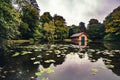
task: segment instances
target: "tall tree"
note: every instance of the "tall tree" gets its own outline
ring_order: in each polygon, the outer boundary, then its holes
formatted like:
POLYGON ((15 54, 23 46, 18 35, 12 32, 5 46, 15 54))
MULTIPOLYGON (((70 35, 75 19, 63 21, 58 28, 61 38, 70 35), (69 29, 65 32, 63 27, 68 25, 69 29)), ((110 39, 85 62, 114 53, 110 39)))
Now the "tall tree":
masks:
POLYGON ((43 25, 47 22, 48 23, 53 20, 53 19, 50 13, 48 12, 44 12, 43 15, 40 16, 40 21, 42 24, 43 25))
POLYGON ((49 23, 45 23, 44 26, 44 31, 43 36, 44 34, 43 38, 49 42, 50 42, 54 41, 55 35, 55 28, 56 28, 54 24, 54 22, 50 21, 49 23))
POLYGON ((53 18, 54 20, 55 25, 58 27, 62 27, 66 26, 66 23, 64 18, 62 18, 64 17, 56 14, 55 14, 53 18))
POLYGON ((37 29, 38 29, 40 24, 39 23, 39 14, 37 10, 32 6, 30 4, 26 3, 22 8, 22 13, 21 11, 22 15, 21 13, 21 18, 23 22, 21 26, 20 27, 20 31, 22 35, 23 40, 24 39, 27 39, 34 38, 34 34, 36 30, 37 29))
POLYGON ((72 35, 80 32, 80 30, 79 26, 75 25, 71 25, 69 31, 69 37, 72 35))
POLYGON ((95 40, 99 40, 103 39, 105 33, 105 29, 104 25, 100 23, 97 19, 90 19, 87 29, 87 33, 88 33, 90 39, 94 41, 95 40), (92 23, 91 24, 91 22, 92 22, 92 23))
POLYGON ((120 5, 119 7, 113 10, 113 12, 108 15, 105 19, 104 23, 106 28, 106 32, 107 34, 104 39, 107 40, 120 40, 120 5))
POLYGON ((19 35, 18 27, 21 21, 19 18, 19 15, 12 5, 11 1, 9 0, 0 0, 0 37, 1 45, 0 43, 1 47, 4 43, 5 44, 7 43, 4 41, 11 39, 15 39, 16 36, 19 35))
POLYGON ((80 32, 86 32, 87 31, 85 25, 85 23, 84 22, 80 22, 80 24, 79 22, 80 32))
POLYGON ((92 20, 91 18, 88 25, 97 24, 100 22, 98 20, 93 18, 92 20))
POLYGON ((68 38, 69 33, 69 29, 66 25, 65 19, 63 18, 64 17, 56 14, 55 13, 54 17, 53 17, 56 28, 55 33, 56 31, 56 35, 57 37, 55 38, 60 39, 68 38))

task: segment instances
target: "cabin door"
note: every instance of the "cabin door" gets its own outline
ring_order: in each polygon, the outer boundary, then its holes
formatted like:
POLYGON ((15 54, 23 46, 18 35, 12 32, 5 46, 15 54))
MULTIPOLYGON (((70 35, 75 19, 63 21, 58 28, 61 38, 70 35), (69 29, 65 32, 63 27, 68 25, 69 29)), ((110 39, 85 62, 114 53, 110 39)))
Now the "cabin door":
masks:
POLYGON ((85 45, 85 37, 83 37, 85 36, 81 37, 81 45, 85 45))

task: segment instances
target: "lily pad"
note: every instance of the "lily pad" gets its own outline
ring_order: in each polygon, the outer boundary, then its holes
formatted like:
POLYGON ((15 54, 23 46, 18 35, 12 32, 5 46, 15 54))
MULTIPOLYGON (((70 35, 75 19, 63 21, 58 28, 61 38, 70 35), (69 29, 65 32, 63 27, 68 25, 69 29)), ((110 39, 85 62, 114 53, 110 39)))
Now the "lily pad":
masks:
POLYGON ((54 64, 55 60, 51 60, 53 59, 44 61, 45 63, 49 63, 53 62, 54 64))
POLYGON ((32 64, 40 64, 40 61, 36 61, 32 64))
POLYGON ((44 73, 40 72, 36 72, 35 74, 36 76, 40 76, 44 73))
POLYGON ((94 75, 100 71, 96 68, 93 68, 92 71, 94 75))
POLYGON ((114 68, 114 65, 107 65, 108 68, 114 68))
POLYGON ((106 69, 106 66, 98 66, 102 69, 106 69))
POLYGON ((18 53, 17 51, 16 53, 11 56, 14 57, 15 57, 20 55, 19 51, 18 53))
POLYGON ((33 52, 27 51, 23 51, 21 55, 25 55, 30 54, 33 52))
POLYGON ((40 55, 36 56, 39 58, 42 58, 42 56, 40 55))
POLYGON ((60 57, 62 55, 57 55, 57 57, 60 57))
POLYGON ((37 58, 34 57, 32 58, 31 59, 31 60, 35 60, 37 58))
POLYGON ((62 52, 59 50, 55 50, 55 52, 54 50, 55 54, 60 54, 62 52))
POLYGON ((47 78, 42 78, 42 80, 50 80, 47 78))

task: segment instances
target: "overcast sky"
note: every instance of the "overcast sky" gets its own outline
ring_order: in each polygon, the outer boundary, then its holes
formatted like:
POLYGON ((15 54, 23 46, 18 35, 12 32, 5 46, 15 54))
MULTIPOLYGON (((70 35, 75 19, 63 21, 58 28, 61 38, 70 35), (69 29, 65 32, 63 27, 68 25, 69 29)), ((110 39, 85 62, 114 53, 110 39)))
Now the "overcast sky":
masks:
POLYGON ((80 23, 81 21, 86 23, 86 25, 91 18, 95 18, 99 20, 101 22, 103 21, 106 16, 116 8, 119 6, 120 6, 120 0, 35 0, 37 1, 41 11, 40 12, 41 16, 44 12, 50 12, 52 16, 55 14, 57 14, 63 16, 65 18, 68 25, 73 25, 71 24, 79 25, 79 21, 80 23))

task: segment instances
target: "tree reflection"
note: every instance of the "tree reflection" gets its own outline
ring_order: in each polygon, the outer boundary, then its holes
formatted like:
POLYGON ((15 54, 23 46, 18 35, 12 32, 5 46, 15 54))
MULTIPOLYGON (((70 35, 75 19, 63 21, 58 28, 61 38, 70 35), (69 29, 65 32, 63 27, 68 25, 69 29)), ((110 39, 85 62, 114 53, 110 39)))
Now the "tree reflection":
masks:
POLYGON ((104 62, 106 66, 110 69, 116 74, 119 76, 120 76, 120 62, 119 64, 120 60, 120 50, 112 50, 108 52, 110 53, 106 55, 105 53, 102 57, 104 62))
MULTIPOLYGON (((78 47, 74 46, 76 45, 71 45, 53 44, 49 45, 46 44, 42 45, 38 45, 41 46, 31 50, 32 53, 30 54, 22 55, 14 57, 9 57, 11 56, 6 57, 3 55, 0 55, 0 78, 8 80, 29 80, 33 79, 35 80, 37 76, 34 74, 39 71, 39 65, 41 65, 45 68, 47 68, 51 66, 52 63, 54 66, 55 67, 64 63, 65 61, 66 55, 71 53, 74 54, 78 54, 80 59, 84 58, 86 53, 88 57, 88 58, 91 62, 95 62, 99 60, 98 59, 102 58, 106 66, 110 69, 116 74, 119 76, 120 76, 120 68, 119 70, 120 63, 119 65, 120 59, 120 50, 108 50, 104 48, 105 49, 98 47, 91 48, 89 44, 89 48, 80 48, 78 44, 78 47), (35 61, 41 62, 38 64, 34 64, 35 61), (112 66, 107 66, 109 65, 114 65, 112 66)), ((19 49, 20 50, 16 49, 18 50, 13 50, 13 52, 12 53, 8 53, 10 54, 18 52, 21 54, 24 50, 24 52, 30 51, 30 49, 23 49, 23 51, 19 49)), ((99 44, 102 45, 101 47, 103 47, 103 45, 104 44, 99 44)), ((2 52, 0 53, 2 54, 2 52)))
MULTIPOLYGON (((26 59, 22 57, 12 58, 8 57, 10 58, 3 59, 2 61, 7 60, 5 64, 4 62, 4 66, 3 64, 0 70, 0 76, 1 80, 5 80, 3 79, 8 80, 32 80, 30 79, 35 78, 35 72, 38 71, 38 66, 37 65, 33 65, 31 61, 28 60, 30 59, 26 59)), ((1 62, 0 65, 1 67, 1 62)))

